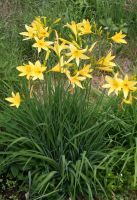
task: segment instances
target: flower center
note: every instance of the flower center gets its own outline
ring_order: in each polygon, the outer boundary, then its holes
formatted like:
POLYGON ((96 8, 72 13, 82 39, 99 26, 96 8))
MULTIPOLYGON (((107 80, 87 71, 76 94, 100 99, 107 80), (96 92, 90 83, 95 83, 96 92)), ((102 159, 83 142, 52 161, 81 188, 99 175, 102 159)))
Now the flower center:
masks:
POLYGON ((36 69, 36 71, 34 71, 38 74, 41 74, 41 70, 40 69, 36 69))
POLYGON ((44 44, 44 42, 40 41, 39 44, 39 46, 43 46, 44 44))
POLYGON ((29 73, 31 72, 31 68, 28 64, 28 66, 26 66, 26 72, 29 73))
POLYGON ((128 87, 128 84, 126 83, 125 82, 124 87, 128 87))
POLYGON ((73 52, 74 57, 79 58, 81 55, 80 51, 77 50, 73 52))
POLYGON ((118 88, 119 86, 119 85, 118 81, 114 80, 113 82, 113 86, 114 88, 118 88))

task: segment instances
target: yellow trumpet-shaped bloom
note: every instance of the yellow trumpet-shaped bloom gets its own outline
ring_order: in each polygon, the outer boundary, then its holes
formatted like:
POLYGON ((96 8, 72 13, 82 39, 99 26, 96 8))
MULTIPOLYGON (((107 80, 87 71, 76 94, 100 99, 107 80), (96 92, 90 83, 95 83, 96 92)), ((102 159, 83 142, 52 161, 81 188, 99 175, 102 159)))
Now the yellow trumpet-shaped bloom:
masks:
POLYGON ((51 46, 51 50, 52 48, 59 58, 61 55, 61 51, 68 48, 68 45, 65 45, 65 43, 63 41, 60 45, 58 39, 57 41, 55 41, 53 46, 51 46))
POLYGON ((75 86, 76 85, 81 88, 83 89, 83 87, 81 83, 81 81, 83 81, 87 78, 80 76, 79 76, 78 72, 76 75, 72 76, 71 77, 70 73, 66 73, 67 76, 69 80, 72 85, 73 89, 75 86))
POLYGON ((111 37, 111 39, 115 42, 120 44, 121 43, 125 43, 126 44, 127 43, 125 39, 123 39, 127 36, 121 32, 123 31, 121 31, 118 33, 116 32, 114 36, 111 37))
POLYGON ((48 27, 45 28, 41 27, 38 29, 37 37, 40 39, 45 38, 50 36, 48 35, 50 35, 48 31, 48 27))
POLYGON ((56 72, 67 74, 69 71, 68 69, 60 65, 62 64, 58 63, 49 71, 56 72))
POLYGON ((94 70, 91 69, 91 65, 89 64, 90 65, 85 65, 82 69, 78 71, 78 74, 84 77, 91 78, 92 78, 91 74, 90 73, 94 70))
POLYGON ((36 17, 34 21, 33 19, 33 23, 32 21, 31 25, 35 30, 39 30, 40 28, 44 28, 44 25, 42 21, 40 16, 38 17, 36 17))
POLYGON ((56 72, 61 72, 61 68, 62 68, 60 63, 58 63, 49 71, 56 72))
POLYGON ((71 30, 74 34, 77 39, 78 34, 79 35, 83 35, 92 33, 91 29, 91 25, 89 21, 90 20, 86 20, 84 19, 83 21, 79 23, 74 23, 76 22, 72 21, 71 24, 66 23, 68 24, 64 26, 66 26, 67 27, 71 29, 71 30))
POLYGON ((34 28, 27 25, 25 25, 25 27, 27 31, 28 32, 21 32, 20 35, 22 35, 26 37, 25 39, 22 40, 27 40, 32 39, 36 37, 37 33, 36 29, 34 29, 34 28))
POLYGON ((32 39, 37 37, 37 38, 41 39, 44 38, 49 37, 48 27, 44 27, 44 24, 42 22, 40 17, 37 17, 31 24, 30 26, 25 25, 25 27, 27 31, 28 32, 25 32, 19 33, 27 38, 23 39, 25 40, 32 39))
POLYGON ((44 78, 43 72, 46 70, 46 67, 43 67, 40 62, 41 61, 36 61, 34 66, 32 76, 34 77, 31 79, 35 80, 38 79, 43 80, 44 78))
POLYGON ((60 60, 61 61, 57 63, 50 71, 56 72, 60 72, 60 74, 63 67, 65 64, 63 60, 63 55, 60 60))
POLYGON ((78 25, 78 29, 80 33, 80 35, 83 35, 92 33, 91 29, 91 25, 89 21, 90 20, 85 20, 85 19, 80 23, 78 25))
POLYGON ((113 62, 111 62, 115 57, 116 56, 112 56, 111 53, 112 52, 109 52, 106 57, 103 57, 96 63, 101 66, 97 67, 101 70, 109 72, 112 72, 114 67, 115 66, 117 65, 113 62))
POLYGON ((50 71, 54 72, 65 73, 65 74, 69 72, 68 69, 69 68, 65 68, 66 62, 64 62, 63 55, 60 59, 60 60, 50 71))
POLYGON ((13 91, 12 93, 12 96, 10 97, 5 98, 5 100, 11 103, 10 106, 14 106, 18 108, 19 107, 21 102, 21 98, 19 92, 16 93, 16 95, 13 91))
POLYGON ((134 91, 137 90, 137 86, 136 88, 135 86, 137 83, 136 81, 133 81, 129 80, 128 75, 125 75, 125 77, 123 81, 122 80, 122 85, 121 86, 124 96, 125 100, 127 98, 130 91, 134 91))
POLYGON ((65 54, 70 57, 68 61, 67 60, 68 63, 74 59, 76 60, 76 64, 79 66, 80 59, 86 60, 84 59, 89 59, 89 57, 88 56, 84 54, 87 50, 88 49, 80 49, 71 44, 69 46, 70 53, 65 54))
POLYGON ((116 95, 118 95, 118 93, 121 89, 122 85, 122 79, 118 78, 118 73, 117 73, 113 76, 115 77, 106 76, 105 79, 107 83, 108 84, 105 84, 101 87, 106 88, 108 88, 109 89, 108 94, 109 95, 113 92, 115 92, 116 95))
POLYGON ((65 26, 71 29, 71 30, 74 34, 76 37, 77 39, 78 33, 78 24, 76 24, 73 20, 70 25, 68 22, 65 26))
POLYGON ((16 69, 21 72, 19 75, 20 76, 27 76, 25 77, 29 80, 31 78, 34 66, 33 63, 29 62, 28 64, 20 66, 19 65, 16 69))
POLYGON ((38 48, 38 53, 40 53, 41 49, 43 49, 47 51, 49 50, 51 44, 53 44, 53 42, 49 41, 45 41, 43 37, 42 39, 35 38, 36 42, 36 43, 33 44, 33 47, 38 48))

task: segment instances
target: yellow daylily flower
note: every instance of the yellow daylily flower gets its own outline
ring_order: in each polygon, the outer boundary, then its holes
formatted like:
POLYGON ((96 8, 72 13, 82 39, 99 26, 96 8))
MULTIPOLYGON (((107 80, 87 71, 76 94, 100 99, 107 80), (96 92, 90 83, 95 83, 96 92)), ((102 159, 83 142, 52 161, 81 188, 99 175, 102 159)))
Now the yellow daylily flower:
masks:
POLYGON ((38 53, 40 53, 41 49, 43 49, 47 51, 49 50, 51 44, 53 44, 53 42, 49 41, 45 41, 43 37, 42 39, 35 38, 36 42, 36 44, 35 42, 32 46, 36 48, 38 48, 38 53))
POLYGON ((37 32, 37 37, 40 39, 44 38, 49 37, 49 33, 48 30, 49 28, 44 26, 43 22, 42 22, 40 17, 36 17, 36 18, 31 24, 31 25, 37 32))
POLYGON ((118 73, 116 73, 113 78, 109 76, 106 76, 105 79, 107 83, 108 84, 105 84, 101 87, 105 88, 109 88, 108 95, 109 95, 113 92, 115 92, 116 95, 118 95, 118 93, 121 89, 122 85, 122 79, 118 78, 118 73))
POLYGON ((92 33, 91 29, 91 25, 89 21, 90 20, 85 20, 85 19, 80 23, 78 24, 78 28, 80 32, 80 35, 83 35, 92 33))
POLYGON ((37 37, 40 39, 45 38, 50 36, 48 35, 50 35, 48 31, 48 27, 45 28, 41 27, 38 29, 37 37))
POLYGON ((32 21, 31 25, 35 30, 39 30, 40 28, 44 28, 44 25, 42 21, 41 22, 41 17, 39 16, 40 17, 36 17, 34 21, 33 19, 33 23, 32 21))
POLYGON ((121 86, 124 96, 125 100, 127 98, 130 91, 134 91, 137 90, 137 87, 134 86, 137 84, 137 81, 133 81, 129 80, 128 75, 125 75, 125 77, 123 81, 122 82, 122 86, 121 86))
POLYGON ((40 62, 39 60, 37 61, 36 61, 34 66, 32 76, 33 76, 32 80, 34 80, 38 79, 43 80, 44 78, 43 72, 46 70, 46 67, 43 67, 40 62))
POLYGON ((84 54, 87 50, 87 48, 85 49, 79 49, 73 45, 71 43, 69 46, 70 53, 66 53, 67 56, 70 56, 69 60, 67 61, 68 63, 74 59, 76 60, 76 64, 79 66, 80 59, 85 59, 83 60, 88 59, 90 58, 84 54))
POLYGON ((31 78, 34 66, 33 63, 29 62, 28 64, 22 66, 18 66, 16 69, 21 72, 19 75, 20 76, 27 76, 25 77, 29 80, 31 78))
POLYGON ((21 32, 20 35, 22 35, 26 37, 26 38, 22 40, 27 40, 35 38, 37 33, 35 29, 34 28, 27 25, 25 25, 25 27, 27 31, 28 32, 21 32))
POLYGON ((126 35, 122 33, 122 32, 121 30, 118 34, 117 31, 114 36, 111 37, 111 39, 115 42, 120 44, 121 43, 125 43, 126 44, 127 43, 125 39, 122 39, 126 37, 126 35))
POLYGON ((57 63, 50 71, 57 72, 61 72, 61 70, 65 64, 63 60, 63 55, 60 60, 61 61, 57 63))
POLYGON ((87 78, 80 76, 79 75, 79 74, 74 75, 76 76, 70 76, 70 73, 68 73, 66 74, 69 80, 72 85, 73 89, 75 86, 76 85, 81 88, 83 89, 83 87, 80 81, 83 81, 87 78))
POLYGON ((58 39, 56 42, 55 40, 53 47, 51 45, 51 50, 52 48, 59 58, 61 55, 61 51, 68 48, 68 45, 65 45, 65 43, 61 43, 60 45, 58 39))
POLYGON ((63 55, 60 60, 61 61, 57 63, 50 71, 62 73, 66 73, 65 74, 69 72, 67 68, 63 67, 68 63, 64 62, 63 57, 63 55))
POLYGON ((78 71, 78 74, 84 77, 92 78, 91 74, 90 74, 93 70, 89 67, 91 67, 90 63, 89 65, 85 65, 82 69, 78 71))
POLYGON ((16 93, 16 95, 13 91, 12 93, 12 96, 11 97, 5 98, 5 100, 11 103, 10 106, 14 106, 18 108, 19 107, 21 102, 21 98, 19 92, 16 93))
POLYGON ((112 56, 111 53, 110 51, 106 57, 102 57, 97 63, 97 64, 102 66, 98 67, 100 70, 111 72, 113 71, 114 66, 115 66, 117 65, 113 62, 111 62, 115 57, 116 56, 112 56))
POLYGON ((61 63, 57 63, 50 71, 56 72, 63 73, 65 74, 69 72, 67 68, 64 68, 64 67, 59 64, 61 63))
POLYGON ((77 39, 78 33, 78 24, 76 24, 73 20, 70 25, 68 22, 65 26, 71 29, 71 30, 74 34, 77 39))
POLYGON ((61 67, 60 63, 58 63, 49 71, 56 72, 61 72, 61 67))

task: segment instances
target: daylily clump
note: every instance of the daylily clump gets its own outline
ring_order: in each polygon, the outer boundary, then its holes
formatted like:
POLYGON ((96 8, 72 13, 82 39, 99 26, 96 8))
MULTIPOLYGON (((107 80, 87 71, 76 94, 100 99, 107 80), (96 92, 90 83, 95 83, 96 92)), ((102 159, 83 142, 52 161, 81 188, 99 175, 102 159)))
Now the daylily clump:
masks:
MULTIPOLYGON (((63 74, 67 81, 68 86, 70 90, 76 87, 85 88, 84 83, 87 79, 91 80, 97 70, 106 75, 105 79, 106 83, 101 87, 108 89, 108 95, 113 94, 122 97, 122 102, 129 104, 131 103, 133 99, 136 99, 135 94, 137 87, 137 81, 130 79, 128 75, 120 74, 117 65, 115 61, 115 57, 113 49, 113 43, 121 44, 125 44, 127 43, 125 39, 126 35, 122 33, 122 30, 109 38, 107 36, 108 42, 110 47, 106 53, 105 49, 101 55, 98 49, 99 43, 102 41, 104 36, 101 27, 97 28, 96 22, 91 23, 89 19, 83 19, 81 22, 77 23, 74 21, 70 22, 62 27, 70 33, 65 38, 55 29, 54 25, 58 23, 61 19, 58 19, 52 23, 48 23, 47 17, 38 17, 29 25, 25 25, 26 32, 19 33, 25 38, 22 40, 32 40, 33 42, 32 46, 36 52, 37 56, 35 61, 29 61, 15 68, 19 71, 19 76, 27 79, 31 95, 29 96, 33 97, 33 92, 32 90, 34 85, 37 80, 41 81, 45 79, 47 73, 58 73, 63 74), (53 57, 55 62, 47 62, 53 59, 53 57)), ((21 101, 20 98, 20 94, 12 92, 12 97, 6 98, 6 100, 10 102, 12 107, 13 106, 19 107, 21 101)))

